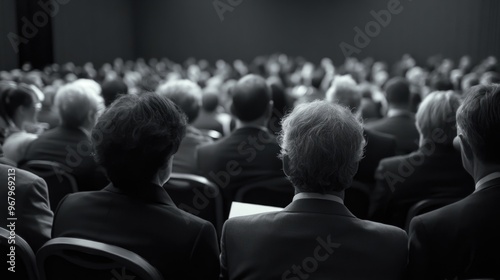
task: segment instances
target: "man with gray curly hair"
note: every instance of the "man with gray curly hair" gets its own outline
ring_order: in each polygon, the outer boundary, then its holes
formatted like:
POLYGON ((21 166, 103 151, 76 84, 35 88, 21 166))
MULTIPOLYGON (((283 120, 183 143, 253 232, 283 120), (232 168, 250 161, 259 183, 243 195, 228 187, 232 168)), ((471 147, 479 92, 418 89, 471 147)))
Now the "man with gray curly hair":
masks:
POLYGON ((351 184, 363 152, 364 142, 362 125, 346 107, 326 101, 315 101, 297 106, 283 121, 283 129, 281 137, 281 155, 285 172, 295 188, 296 193, 291 203, 282 211, 232 218, 225 223, 221 242, 221 279, 386 279, 402 279, 407 263, 407 234, 402 230, 394 227, 356 218, 343 204, 344 192, 351 184))

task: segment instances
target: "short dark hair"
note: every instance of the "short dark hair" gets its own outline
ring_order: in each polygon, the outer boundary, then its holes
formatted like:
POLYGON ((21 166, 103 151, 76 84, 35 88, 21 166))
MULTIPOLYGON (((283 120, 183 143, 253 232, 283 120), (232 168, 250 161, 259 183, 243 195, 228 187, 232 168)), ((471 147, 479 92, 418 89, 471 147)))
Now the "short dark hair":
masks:
POLYGON ((111 182, 119 188, 126 188, 135 187, 150 180, 173 154, 177 151, 186 129, 186 120, 184 114, 173 102, 162 96, 150 92, 137 95, 125 95, 116 100, 99 119, 92 132, 92 141, 96 161, 104 167, 111 182))
POLYGON ((120 78, 116 78, 116 79, 109 80, 104 82, 101 86, 101 95, 103 96, 106 108, 107 107, 109 107, 113 101, 115 101, 120 95, 127 94, 128 92, 128 87, 126 83, 120 78))
POLYGON ((399 77, 395 77, 386 82, 385 88, 386 96, 388 104, 403 105, 409 105, 410 101, 410 89, 408 81, 404 78, 399 77))
POLYGON ((260 76, 253 74, 245 76, 239 80, 232 90, 233 100, 231 111, 240 121, 249 122, 255 120, 264 115, 269 105, 269 103, 272 99, 272 95, 270 87, 267 85, 265 80, 260 76))
POLYGON ((21 84, 9 83, 2 86, 0 94, 0 114, 7 122, 7 119, 13 119, 14 115, 18 108, 23 107, 29 107, 33 105, 37 100, 36 94, 30 86, 26 84, 21 84))
POLYGON ((215 89, 205 89, 203 94, 202 97, 202 107, 204 111, 209 112, 214 112, 217 108, 219 104, 219 97, 217 92, 215 92, 215 89))
POLYGON ((500 130, 500 84, 492 84, 490 85, 480 85, 470 88, 466 94, 466 97, 462 104, 457 111, 457 123, 471 147, 476 157, 486 162, 492 162, 499 163, 500 161, 500 130))

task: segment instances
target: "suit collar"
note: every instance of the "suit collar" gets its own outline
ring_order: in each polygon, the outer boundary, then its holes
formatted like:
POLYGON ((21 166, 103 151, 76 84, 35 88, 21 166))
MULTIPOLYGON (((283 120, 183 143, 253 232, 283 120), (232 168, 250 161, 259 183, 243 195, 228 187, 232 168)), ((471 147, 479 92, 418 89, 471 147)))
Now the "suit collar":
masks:
POLYGON ((115 187, 111 182, 108 186, 103 189, 103 191, 107 191, 132 197, 149 202, 175 206, 175 204, 170 197, 164 188, 158 185, 151 183, 146 183, 138 188, 139 189, 131 191, 122 189, 115 187))
POLYGON ((321 199, 300 199, 291 202, 283 211, 286 212, 291 212, 314 213, 332 215, 344 216, 352 218, 356 218, 344 205, 337 202, 321 199))
POLYGON ((234 130, 232 134, 256 134, 260 132, 263 132, 268 133, 268 132, 267 128, 262 127, 258 126, 243 126, 245 127, 236 128, 238 129, 234 130))

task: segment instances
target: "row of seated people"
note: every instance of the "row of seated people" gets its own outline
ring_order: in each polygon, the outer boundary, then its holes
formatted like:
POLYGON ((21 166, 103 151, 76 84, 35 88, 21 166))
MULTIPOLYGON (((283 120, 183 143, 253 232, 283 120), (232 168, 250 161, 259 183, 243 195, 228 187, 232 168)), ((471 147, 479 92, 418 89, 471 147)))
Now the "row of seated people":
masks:
MULTIPOLYGON (((444 152, 454 154, 453 143, 458 125, 458 144, 465 168, 473 178, 471 190, 457 190, 463 182, 459 181, 453 190, 467 197, 457 203, 414 219, 410 227, 409 262, 407 269, 408 237, 404 231, 392 226, 356 218, 343 204, 346 193, 363 161, 363 150, 367 142, 367 154, 372 142, 356 115, 356 106, 343 106, 336 104, 356 100, 355 83, 348 77, 338 77, 328 92, 326 100, 300 104, 283 121, 280 145, 263 127, 271 112, 271 92, 265 80, 253 74, 242 78, 233 89, 232 113, 237 117, 237 129, 229 136, 215 143, 201 146, 195 150, 201 174, 217 183, 223 192, 245 171, 253 170, 244 163, 257 163, 269 172, 283 171, 293 184, 296 193, 291 203, 281 212, 231 219, 225 223, 219 247, 213 225, 178 209, 162 187, 171 175, 176 155, 188 130, 188 115, 174 98, 194 86, 187 81, 173 82, 153 93, 122 96, 97 119, 91 134, 93 152, 98 164, 105 170, 111 184, 100 191, 75 193, 66 197, 59 203, 50 229, 51 213, 47 204, 30 202, 33 206, 45 208, 47 220, 38 215, 28 224, 35 226, 42 221, 51 237, 78 237, 116 245, 137 253, 159 269, 165 278, 177 279, 183 275, 189 279, 214 278, 235 279, 304 277, 304 271, 294 263, 305 264, 312 248, 324 248, 326 253, 313 271, 316 277, 399 279, 406 273, 418 279, 454 277, 496 277, 498 258, 493 253, 500 249, 495 237, 499 230, 496 202, 498 179, 497 125, 500 92, 497 85, 472 87, 467 93, 463 103, 451 92, 435 92, 425 98, 417 113, 417 125, 420 136, 420 147, 413 159, 403 160, 393 172, 382 173, 385 192, 393 193, 414 174, 423 177, 416 169, 425 164, 426 158, 444 152), (224 159, 228 152, 221 143, 229 144, 233 135, 246 130, 255 132, 232 144, 233 154, 224 159), (208 154, 204 164, 201 158, 204 152, 208 154)), ((448 176, 441 170, 430 170, 441 174, 440 178, 427 181, 418 187, 443 186, 439 179, 453 179, 466 173, 458 169, 448 176)), ((388 81, 387 96, 404 94, 405 80, 388 81)), ((44 183, 37 177, 26 173, 27 181, 43 189, 44 183)), ((46 191, 38 190, 34 195, 46 201, 46 191)), ((382 160, 377 172, 384 171, 382 160)), ((23 176, 22 170, 16 169, 17 176, 23 176)), ((460 157, 454 163, 461 167, 460 157)), ((462 180, 472 180, 465 175, 462 180)), ((7 178, 7 170, 1 175, 7 178)), ((259 172, 251 176, 259 178, 259 172)))

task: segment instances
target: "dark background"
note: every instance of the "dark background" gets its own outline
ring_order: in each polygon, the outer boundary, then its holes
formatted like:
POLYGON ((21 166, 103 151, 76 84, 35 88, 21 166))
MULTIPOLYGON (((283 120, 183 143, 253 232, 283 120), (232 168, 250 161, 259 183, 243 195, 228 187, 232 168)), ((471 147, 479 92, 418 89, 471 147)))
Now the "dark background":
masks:
MULTIPOLYGON (((343 41, 352 45, 355 34, 353 28, 357 26, 363 29, 368 22, 374 20, 369 11, 387 9, 388 0, 245 0, 231 12, 224 13, 224 21, 220 20, 211 0, 70 0, 68 4, 61 5, 59 13, 52 18, 52 32, 42 32, 34 38, 52 44, 52 50, 41 50, 47 54, 52 53, 54 62, 62 63, 71 61, 78 64, 91 61, 98 65, 111 61, 116 57, 127 59, 159 57, 167 57, 179 62, 191 56, 213 61, 219 58, 232 60, 238 58, 249 60, 258 55, 280 52, 295 56, 300 55, 314 61, 326 56, 331 57, 335 63, 343 63, 344 57, 339 45, 343 41)), ((361 58, 369 56, 392 63, 405 53, 410 53, 420 62, 431 55, 440 54, 455 59, 465 54, 470 54, 474 60, 482 59, 489 55, 500 57, 500 0, 401 0, 402 12, 393 16, 389 25, 381 30, 361 52, 357 57, 361 58)), ((13 50, 7 37, 8 32, 17 32, 16 0, 0 0, 0 69, 11 69, 19 66, 19 57, 13 50)), ((17 0, 35 5, 38 0, 17 0)))

